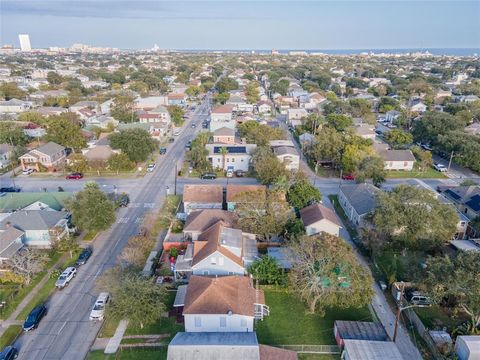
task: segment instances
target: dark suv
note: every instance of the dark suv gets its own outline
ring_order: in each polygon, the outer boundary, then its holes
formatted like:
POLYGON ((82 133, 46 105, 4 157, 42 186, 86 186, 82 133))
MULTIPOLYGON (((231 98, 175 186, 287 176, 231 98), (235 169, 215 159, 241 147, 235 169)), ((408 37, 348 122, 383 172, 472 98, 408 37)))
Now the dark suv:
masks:
POLYGON ((201 179, 216 179, 216 177, 217 177, 215 173, 204 173, 201 175, 201 179))
POLYGON ((33 329, 37 327, 41 319, 46 315, 47 311, 46 307, 42 304, 35 307, 30 313, 25 321, 23 325, 23 329, 24 331, 28 331, 33 329))
POLYGON ((2 351, 0 354, 0 360, 12 360, 16 358, 18 354, 18 350, 15 347, 11 346, 6 346, 2 351))
POLYGON ((87 262, 91 255, 93 251, 94 250, 90 247, 88 247, 84 249, 83 250, 80 254, 75 264, 76 266, 80 266, 85 264, 87 262))

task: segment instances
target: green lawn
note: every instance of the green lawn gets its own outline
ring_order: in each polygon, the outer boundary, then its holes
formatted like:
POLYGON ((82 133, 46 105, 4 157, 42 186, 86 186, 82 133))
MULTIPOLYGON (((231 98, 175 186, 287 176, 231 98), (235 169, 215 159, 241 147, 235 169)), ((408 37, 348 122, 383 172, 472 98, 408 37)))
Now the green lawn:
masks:
POLYGON ((409 171, 387 171, 386 174, 386 178, 443 178, 447 178, 444 174, 432 168, 430 168, 424 171, 417 170, 409 171))
POLYGON ((305 304, 291 293, 284 290, 277 290, 265 289, 265 297, 266 303, 270 308, 270 316, 266 317, 263 321, 259 322, 256 329, 259 342, 263 344, 276 345, 285 345, 306 344, 329 345, 335 344, 333 332, 333 325, 335 320, 356 320, 371 321, 371 315, 368 308, 353 309, 327 309, 324 317, 314 314, 307 314, 305 304))
POLYGON ((92 351, 87 355, 86 360, 166 360, 167 356, 167 347, 155 350, 147 349, 129 349, 119 350, 116 354, 112 355, 105 355, 102 350, 96 351, 92 351))
POLYGON ((6 346, 11 345, 22 331, 22 326, 18 325, 12 325, 8 327, 0 338, 0 349, 2 349, 6 346))
POLYGON ((358 236, 357 230, 352 226, 339 202, 338 197, 338 195, 330 195, 328 196, 334 207, 335 211, 339 216, 346 227, 346 229, 348 232, 351 238, 354 238, 358 236))
POLYGON ((414 308, 414 310, 420 318, 425 326, 431 329, 447 327, 447 331, 451 332, 458 326, 468 320, 468 318, 461 315, 454 316, 450 315, 444 311, 441 307, 435 305, 427 308, 414 308))

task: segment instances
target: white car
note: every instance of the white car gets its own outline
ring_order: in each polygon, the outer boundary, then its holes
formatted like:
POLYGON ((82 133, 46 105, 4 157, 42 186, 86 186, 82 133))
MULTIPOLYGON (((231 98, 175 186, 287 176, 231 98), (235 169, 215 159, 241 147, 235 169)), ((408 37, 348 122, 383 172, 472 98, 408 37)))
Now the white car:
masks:
POLYGON ((26 168, 28 169, 24 169, 22 172, 23 175, 29 175, 34 172, 34 170, 30 168, 26 168))
POLYGON ((443 165, 438 163, 434 163, 434 167, 437 171, 442 172, 446 172, 448 171, 447 167, 443 165))
POLYGON ((55 284, 55 285, 58 289, 62 289, 67 286, 72 279, 76 276, 77 269, 74 267, 67 267, 62 273, 59 277, 55 284))
POLYGON ((99 320, 100 321, 104 319, 105 307, 109 300, 109 293, 105 292, 101 292, 103 293, 100 293, 96 301, 95 302, 89 317, 90 321, 95 321, 99 320))
POLYGON ((153 172, 156 166, 156 165, 154 162, 153 164, 149 164, 147 167, 147 172, 153 172))

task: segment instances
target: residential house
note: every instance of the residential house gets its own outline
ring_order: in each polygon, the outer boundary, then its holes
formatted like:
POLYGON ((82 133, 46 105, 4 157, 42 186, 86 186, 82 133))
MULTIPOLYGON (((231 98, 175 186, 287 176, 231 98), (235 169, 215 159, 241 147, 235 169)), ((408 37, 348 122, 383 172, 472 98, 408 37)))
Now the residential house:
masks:
POLYGON ((24 246, 23 242, 24 240, 25 232, 16 228, 12 226, 7 226, 6 228, 0 231, 0 267, 4 261, 8 260, 20 250, 24 246))
POLYGON ((68 110, 67 108, 57 107, 39 107, 34 109, 34 111, 42 115, 47 117, 50 116, 59 115, 63 113, 68 112, 68 110))
POLYGON ((135 109, 138 110, 150 111, 160 106, 165 106, 169 104, 168 101, 168 97, 166 96, 149 96, 151 97, 140 98, 140 97, 135 100, 135 109))
POLYGON ((295 147, 283 146, 279 146, 272 149, 274 153, 281 163, 283 163, 286 169, 291 171, 295 171, 299 170, 300 164, 300 156, 298 152, 295 147))
POLYGON ((235 130, 232 129, 227 127, 223 127, 214 131, 213 136, 213 142, 217 144, 225 144, 234 145, 236 141, 235 140, 235 130))
POLYGON ((480 135, 480 124, 479 122, 475 122, 464 128, 464 130, 465 132, 471 135, 480 135))
POLYGON ((261 101, 257 102, 257 110, 259 114, 266 114, 271 112, 272 110, 272 106, 273 104, 269 101, 261 101))
POLYGON ((387 112, 386 112, 385 116, 385 120, 390 123, 392 123, 396 120, 401 116, 401 112, 400 112, 396 110, 391 110, 387 112))
POLYGON ((241 360, 298 360, 298 356, 295 351, 287 350, 265 345, 259 344, 255 332, 178 332, 168 346, 167 360, 216 359, 241 360))
POLYGON ((148 123, 149 127, 149 132, 152 138, 161 141, 162 137, 163 137, 167 136, 170 132, 170 125, 169 125, 164 121, 159 121, 161 122, 148 123))
POLYGON ((2 169, 6 167, 11 163, 14 147, 8 144, 0 144, 0 169, 2 169))
POLYGON ((362 184, 342 185, 339 189, 338 200, 346 215, 349 221, 358 226, 362 226, 364 222, 365 217, 375 209, 377 201, 376 200, 376 196, 380 190, 374 186, 368 183, 360 183, 362 184))
POLYGON ((102 133, 99 140, 96 141, 92 146, 87 149, 81 150, 84 156, 88 162, 102 161, 105 162, 114 154, 120 153, 120 150, 115 150, 110 146, 110 142, 106 133, 102 133))
POLYGON ((362 126, 357 126, 354 128, 355 130, 356 135, 365 139, 375 140, 376 136, 373 126, 364 125, 362 126))
POLYGON ((191 275, 213 276, 244 275, 247 273, 247 267, 257 258, 258 254, 255 235, 251 234, 245 233, 238 229, 227 227, 223 221, 219 220, 198 236, 197 240, 192 243, 188 244, 185 254, 178 256, 175 266, 174 272, 176 281, 184 282, 188 282, 191 275))
POLYGON ((72 196, 72 193, 68 192, 21 192, 17 193, 9 193, 4 196, 0 197, 0 213, 8 213, 23 210, 33 210, 56 211, 64 210, 66 200, 72 196))
POLYGON ((253 280, 249 277, 235 275, 219 277, 192 276, 187 288, 184 301, 183 312, 186 332, 253 332, 255 320, 261 320, 269 314, 269 308, 265 304, 264 291, 253 286, 253 280))
POLYGON ((288 109, 287 112, 287 121, 292 127, 298 126, 302 124, 301 120, 307 117, 308 116, 308 112, 304 109, 302 108, 298 108, 300 109, 288 109))
POLYGON ((299 136, 299 139, 302 149, 306 149, 305 148, 314 144, 316 140, 314 135, 310 133, 304 133, 299 136))
POLYGON ((410 111, 413 112, 417 113, 422 114, 427 111, 427 106, 423 103, 421 99, 414 99, 410 101, 408 106, 410 111))
POLYGON ((385 170, 398 170, 409 171, 413 170, 414 165, 415 161, 415 158, 411 150, 395 150, 390 149, 386 150, 382 150, 377 153, 381 156, 385 163, 385 170))
POLYGON ((30 168, 34 169, 37 171, 41 171, 41 166, 45 168, 50 171, 54 171, 62 167, 65 162, 66 158, 66 151, 64 147, 60 145, 53 142, 49 142, 40 146, 19 157, 21 164, 23 170, 30 168))
POLYGON ((349 321, 335 320, 334 325, 334 334, 336 342, 338 346, 343 347, 345 340, 361 340, 384 341, 389 341, 389 337, 381 323, 368 322, 360 321, 349 321))
POLYGON ((119 123, 119 121, 114 119, 113 117, 104 115, 95 115, 85 120, 85 126, 91 129, 91 128, 95 126, 100 128, 102 129, 106 129, 110 126, 116 127, 119 123))
POLYGON ((50 247, 54 241, 56 241, 64 237, 68 231, 69 214, 64 211, 25 210, 12 213, 0 221, 0 231, 4 231, 12 226, 19 230, 24 232, 23 244, 30 246, 50 247))
POLYGON ((224 127, 235 129, 235 122, 233 119, 233 112, 234 106, 229 104, 225 104, 218 107, 212 110, 210 117, 210 131, 213 132, 218 129, 224 127))
POLYGON ((392 360, 403 360, 404 358, 397 347, 396 343, 389 341, 356 340, 344 340, 344 349, 341 356, 342 360, 383 360, 387 359, 392 360))
POLYGON ((38 125, 33 123, 29 123, 23 128, 24 134, 31 138, 36 138, 38 139, 46 135, 46 130, 38 125))
POLYGON ((206 209, 204 210, 197 210, 193 211, 189 214, 187 218, 183 229, 183 233, 185 238, 194 241, 198 240, 199 235, 205 231, 213 225, 219 221, 223 221, 224 225, 228 227, 233 227, 235 223, 236 217, 234 213, 228 211, 217 209, 206 209))
POLYGON ((461 335, 456 338, 455 347, 455 352, 459 360, 475 360, 480 358, 480 335, 461 335))
POLYGON ((48 98, 65 98, 69 95, 68 91, 59 89, 60 90, 55 90, 37 91, 29 95, 29 98, 33 100, 38 100, 42 101, 48 98))
POLYGON ((476 185, 477 186, 461 186, 453 187, 449 188, 442 193, 453 202, 459 211, 466 216, 471 220, 475 219, 476 217, 480 215, 480 186, 476 185))
POLYGON ((187 95, 184 93, 171 93, 169 94, 168 95, 168 105, 177 105, 182 107, 186 105, 187 99, 187 95))
POLYGON ((248 203, 246 204, 254 203, 265 200, 267 187, 264 185, 235 185, 229 184, 226 188, 226 195, 227 211, 234 211, 237 204, 240 199, 242 203, 248 203), (246 195, 252 195, 248 197, 252 199, 245 199, 246 195))
POLYGON ((207 159, 211 164, 213 168, 226 170, 230 169, 234 171, 238 170, 247 171, 249 170, 252 155, 257 146, 256 144, 239 144, 227 145, 217 144, 208 144, 205 146, 208 151, 207 159), (226 149, 226 153, 224 153, 222 149, 226 149))
POLYGON ((309 235, 314 235, 323 232, 327 233, 332 235, 339 236, 342 225, 334 211, 321 204, 313 204, 300 210, 300 216, 305 228, 306 234, 309 235))
POLYGON ((188 216, 193 210, 212 209, 223 209, 223 185, 206 185, 188 184, 184 186, 183 193, 183 204, 185 212, 188 216))
POLYGON ((9 99, 11 100, 0 101, 0 113, 6 114, 9 113, 20 113, 28 110, 32 108, 32 103, 30 102, 25 101, 16 99, 9 99))
POLYGON ((97 108, 99 111, 99 105, 97 101, 80 101, 70 106, 69 110, 72 112, 78 113, 80 110, 85 109, 90 109, 96 112, 97 112, 97 108))
POLYGON ((141 111, 138 113, 139 121, 144 123, 155 122, 163 121, 170 125, 171 121, 171 117, 169 112, 165 106, 160 105, 149 111, 141 111))

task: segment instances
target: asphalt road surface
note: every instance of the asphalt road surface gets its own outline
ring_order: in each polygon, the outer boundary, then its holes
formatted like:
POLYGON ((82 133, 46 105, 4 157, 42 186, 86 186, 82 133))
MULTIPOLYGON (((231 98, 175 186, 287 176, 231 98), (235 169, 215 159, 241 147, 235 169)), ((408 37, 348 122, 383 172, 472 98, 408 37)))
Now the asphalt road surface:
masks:
MULTIPOLYGON (((193 138, 198 126, 194 129, 189 125, 193 122, 199 125, 208 117, 208 101, 204 101, 197 108, 185 125, 184 129, 173 144, 169 144, 167 154, 158 157, 157 164, 155 171, 146 175, 143 179, 134 180, 129 188, 131 203, 129 207, 120 209, 117 214, 117 221, 109 230, 102 233, 94 243, 94 253, 86 265, 80 267, 76 278, 63 291, 56 291, 47 304, 48 314, 41 322, 38 328, 19 337, 15 344, 19 351, 19 359, 32 360, 83 360, 86 356, 98 333, 101 323, 89 321, 89 314, 98 293, 94 289, 95 280, 107 269, 115 264, 118 255, 126 244, 129 238, 138 232, 138 228, 146 211, 157 210, 162 206, 166 193, 166 186, 173 190, 175 165, 180 162, 183 157, 187 141, 193 138)), ((110 179, 105 183, 112 183, 110 179)))

